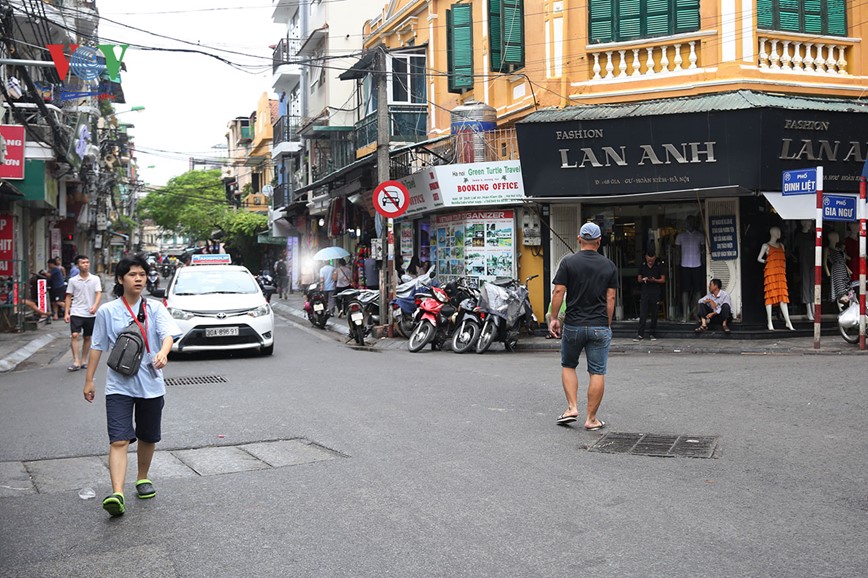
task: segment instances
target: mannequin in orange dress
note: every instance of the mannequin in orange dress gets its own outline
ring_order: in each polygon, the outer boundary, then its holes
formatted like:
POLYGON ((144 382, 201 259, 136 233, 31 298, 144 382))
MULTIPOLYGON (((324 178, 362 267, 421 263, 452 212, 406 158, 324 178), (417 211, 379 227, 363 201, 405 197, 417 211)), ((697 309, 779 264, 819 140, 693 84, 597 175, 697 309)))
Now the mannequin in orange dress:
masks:
POLYGON ((757 261, 765 264, 764 282, 765 288, 765 304, 767 316, 768 330, 774 330, 772 319, 772 306, 778 304, 788 329, 794 330, 788 312, 788 294, 786 274, 786 261, 784 245, 779 242, 781 235, 781 229, 775 226, 770 228, 770 240, 762 245, 757 261))

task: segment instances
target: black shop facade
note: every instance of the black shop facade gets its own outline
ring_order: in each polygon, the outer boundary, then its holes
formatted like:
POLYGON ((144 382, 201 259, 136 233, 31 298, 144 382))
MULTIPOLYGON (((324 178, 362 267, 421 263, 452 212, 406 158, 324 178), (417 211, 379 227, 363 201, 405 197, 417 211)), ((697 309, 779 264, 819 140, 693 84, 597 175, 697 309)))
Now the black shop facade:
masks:
MULTIPOLYGON (((850 100, 784 96, 746 91, 625 104, 536 111, 516 125, 526 196, 543 205, 546 289, 561 259, 576 250, 576 233, 583 222, 594 221, 603 229, 603 252, 618 265, 622 281, 616 300, 616 321, 629 322, 637 320, 639 303, 638 269, 649 246, 662 259, 667 278, 658 315, 661 320, 694 323, 693 308, 699 296, 684 278, 682 266, 701 269, 702 279, 720 278, 732 299, 737 322, 746 325, 765 325, 764 266, 757 258, 773 227, 779 228, 786 255, 789 315, 796 321, 805 320, 806 304, 812 300, 814 263, 813 200, 782 195, 782 172, 823 166, 825 193, 858 198, 858 181, 868 153, 868 106, 850 100), (694 249, 698 237, 702 247, 694 249)), ((836 237, 851 248, 859 223, 837 219, 824 223, 824 246, 836 237)), ((826 278, 822 289, 824 314, 836 312, 826 278)), ((775 307, 775 328, 782 329, 779 307, 775 307)))

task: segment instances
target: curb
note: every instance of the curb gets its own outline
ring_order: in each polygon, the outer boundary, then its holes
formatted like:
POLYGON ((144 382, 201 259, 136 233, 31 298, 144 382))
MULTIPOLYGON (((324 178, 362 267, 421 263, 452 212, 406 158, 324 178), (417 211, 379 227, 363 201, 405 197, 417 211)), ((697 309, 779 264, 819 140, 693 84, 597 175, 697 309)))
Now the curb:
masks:
POLYGON ((26 360, 38 351, 53 341, 57 338, 57 334, 48 334, 31 341, 13 353, 0 360, 0 373, 4 373, 12 371, 21 363, 26 360))

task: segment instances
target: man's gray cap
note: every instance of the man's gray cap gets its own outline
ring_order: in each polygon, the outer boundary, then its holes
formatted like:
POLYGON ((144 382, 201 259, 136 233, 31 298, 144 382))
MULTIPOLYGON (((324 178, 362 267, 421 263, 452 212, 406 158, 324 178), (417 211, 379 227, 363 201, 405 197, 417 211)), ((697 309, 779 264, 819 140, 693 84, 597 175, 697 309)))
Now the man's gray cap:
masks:
POLYGON ((590 241, 595 240, 601 237, 601 231, 598 225, 592 222, 588 222, 583 225, 580 230, 580 236, 583 240, 590 241))

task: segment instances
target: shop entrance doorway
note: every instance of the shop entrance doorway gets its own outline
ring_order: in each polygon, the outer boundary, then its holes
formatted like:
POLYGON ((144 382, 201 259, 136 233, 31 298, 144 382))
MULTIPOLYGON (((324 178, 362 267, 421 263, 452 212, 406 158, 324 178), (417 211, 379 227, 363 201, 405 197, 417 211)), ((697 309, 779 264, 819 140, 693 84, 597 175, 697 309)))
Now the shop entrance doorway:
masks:
MULTIPOLYGON (((583 204, 583 221, 592 220, 602 227, 603 233, 603 253, 617 265, 621 279, 621 286, 617 293, 615 319, 619 321, 637 321, 639 314, 640 286, 637 280, 639 268, 649 247, 653 248, 667 275, 661 304, 657 313, 660 320, 683 321, 686 317, 693 323, 692 311, 700 295, 690 295, 687 300, 688 312, 684 310, 684 285, 680 274, 681 250, 675 243, 679 233, 686 230, 689 219, 695 224, 696 230, 704 236, 702 212, 697 202, 671 202, 622 205, 604 205, 583 204)), ((706 279, 705 270, 705 253, 700 258, 702 279, 706 279)))

